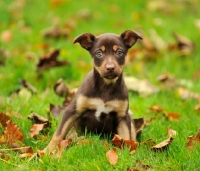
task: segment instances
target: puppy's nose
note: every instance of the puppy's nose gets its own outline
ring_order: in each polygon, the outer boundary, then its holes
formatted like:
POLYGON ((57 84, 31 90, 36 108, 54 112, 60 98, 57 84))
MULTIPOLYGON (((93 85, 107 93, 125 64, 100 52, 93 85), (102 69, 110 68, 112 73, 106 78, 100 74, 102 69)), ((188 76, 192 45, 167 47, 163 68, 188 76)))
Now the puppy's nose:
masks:
POLYGON ((113 64, 106 64, 106 67, 107 71, 114 71, 115 67, 115 65, 113 64))

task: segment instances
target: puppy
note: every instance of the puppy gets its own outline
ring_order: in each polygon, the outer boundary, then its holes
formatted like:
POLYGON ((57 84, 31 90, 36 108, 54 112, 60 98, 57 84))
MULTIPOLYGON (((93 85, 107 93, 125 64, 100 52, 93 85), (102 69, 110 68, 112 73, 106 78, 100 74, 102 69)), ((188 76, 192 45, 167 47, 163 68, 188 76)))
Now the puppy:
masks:
POLYGON ((74 43, 78 43, 89 52, 94 63, 94 67, 87 75, 80 86, 74 99, 66 109, 60 124, 47 147, 43 151, 49 150, 49 152, 53 151, 57 144, 64 139, 72 127, 74 127, 84 132, 85 130, 101 134, 117 134, 127 140, 136 140, 136 133, 134 124, 128 112, 129 108, 128 94, 127 89, 122 76, 123 68, 125 62, 125 58, 129 48, 131 48, 137 41, 137 39, 143 39, 130 29, 118 35, 108 33, 98 36, 88 33, 82 34, 75 39, 74 43))

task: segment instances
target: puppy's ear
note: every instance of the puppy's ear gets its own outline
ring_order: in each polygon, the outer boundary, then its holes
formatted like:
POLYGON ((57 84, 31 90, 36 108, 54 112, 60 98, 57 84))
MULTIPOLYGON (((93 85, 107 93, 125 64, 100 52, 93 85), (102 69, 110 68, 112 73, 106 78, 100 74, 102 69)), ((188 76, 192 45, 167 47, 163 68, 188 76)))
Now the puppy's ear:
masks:
POLYGON ((130 30, 126 30, 125 32, 121 33, 120 37, 121 37, 126 47, 130 48, 131 47, 137 42, 137 39, 143 39, 141 37, 134 32, 130 30))
POLYGON ((93 34, 89 33, 85 33, 81 35, 76 38, 75 37, 74 43, 78 43, 76 42, 80 43, 81 46, 87 50, 90 50, 93 44, 95 37, 93 34))

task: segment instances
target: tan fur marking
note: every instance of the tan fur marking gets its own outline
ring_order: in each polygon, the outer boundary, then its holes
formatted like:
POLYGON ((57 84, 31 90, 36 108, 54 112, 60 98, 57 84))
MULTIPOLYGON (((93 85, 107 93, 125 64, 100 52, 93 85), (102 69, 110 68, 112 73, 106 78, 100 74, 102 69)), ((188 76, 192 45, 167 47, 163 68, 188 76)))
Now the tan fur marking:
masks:
POLYGON ((105 102, 99 98, 89 98, 85 96, 81 95, 77 98, 77 112, 80 113, 81 113, 88 109, 92 110, 96 110, 95 116, 96 116, 98 120, 102 112, 108 114, 113 111, 116 112, 118 117, 123 117, 127 114, 126 113, 128 106, 128 101, 117 100, 113 100, 111 101, 105 102))
POLYGON ((105 46, 101 46, 100 48, 104 53, 106 48, 105 47, 105 46))
POLYGON ((117 131, 118 135, 121 137, 126 140, 130 140, 129 130, 126 122, 125 121, 121 121, 118 126, 117 131))
POLYGON ((118 47, 117 45, 114 45, 113 48, 114 51, 117 51, 118 47))
POLYGON ((113 79, 109 79, 103 78, 105 83, 108 84, 112 84, 116 82, 118 78, 119 77, 117 77, 113 79))

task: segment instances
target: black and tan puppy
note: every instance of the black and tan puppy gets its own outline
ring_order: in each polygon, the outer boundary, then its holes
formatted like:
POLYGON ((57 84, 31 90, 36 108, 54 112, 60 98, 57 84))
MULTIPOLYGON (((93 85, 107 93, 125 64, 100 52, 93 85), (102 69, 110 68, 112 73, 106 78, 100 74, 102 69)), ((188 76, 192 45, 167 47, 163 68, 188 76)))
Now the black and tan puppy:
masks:
POLYGON ((118 134, 123 138, 129 140, 136 140, 136 133, 133 121, 128 113, 129 107, 128 94, 127 89, 122 76, 123 67, 125 63, 125 59, 128 49, 132 47, 136 42, 137 40, 142 38, 132 31, 128 30, 119 35, 107 33, 96 37, 90 33, 86 33, 81 35, 75 39, 74 43, 78 43, 90 53, 94 63, 94 68, 87 75, 79 89, 74 99, 65 111, 61 122, 51 141, 44 150, 44 153, 47 149, 50 153, 60 141, 64 139, 72 127, 84 131, 86 130, 102 134, 118 134))

